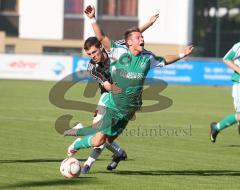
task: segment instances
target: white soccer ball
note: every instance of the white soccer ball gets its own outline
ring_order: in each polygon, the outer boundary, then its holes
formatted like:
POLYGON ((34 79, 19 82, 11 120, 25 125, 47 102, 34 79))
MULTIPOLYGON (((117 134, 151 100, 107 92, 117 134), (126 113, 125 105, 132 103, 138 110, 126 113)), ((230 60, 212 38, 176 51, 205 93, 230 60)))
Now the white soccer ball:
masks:
POLYGON ((81 167, 80 162, 75 158, 72 157, 64 159, 61 163, 60 170, 61 174, 66 178, 71 178, 78 177, 80 175, 81 171, 81 167))

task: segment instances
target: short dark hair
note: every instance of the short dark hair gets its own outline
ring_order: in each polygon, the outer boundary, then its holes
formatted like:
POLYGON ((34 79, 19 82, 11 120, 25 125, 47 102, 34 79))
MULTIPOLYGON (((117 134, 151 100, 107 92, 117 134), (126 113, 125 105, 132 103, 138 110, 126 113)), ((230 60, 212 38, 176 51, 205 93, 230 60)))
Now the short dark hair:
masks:
POLYGON ((97 47, 95 48, 100 48, 101 46, 101 42, 95 37, 90 37, 86 39, 84 45, 84 50, 88 50, 93 46, 97 47))
POLYGON ((134 27, 129 29, 124 33, 124 38, 127 46, 127 41, 134 31, 135 32, 141 32, 138 27, 134 27))

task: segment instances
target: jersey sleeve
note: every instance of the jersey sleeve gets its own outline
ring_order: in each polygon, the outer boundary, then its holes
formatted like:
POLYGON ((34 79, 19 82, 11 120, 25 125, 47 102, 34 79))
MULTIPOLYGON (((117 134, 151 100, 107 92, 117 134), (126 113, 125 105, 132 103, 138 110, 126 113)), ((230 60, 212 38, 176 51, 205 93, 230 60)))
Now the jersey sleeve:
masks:
POLYGON ((165 65, 165 59, 164 58, 159 56, 155 56, 153 53, 150 57, 150 69, 158 67, 164 67, 165 65))
POLYGON ((110 50, 106 50, 107 53, 110 60, 110 64, 114 63, 115 62, 120 58, 122 54, 127 53, 128 51, 127 47, 125 45, 119 44, 113 41, 111 41, 111 43, 110 50))
POLYGON ((113 42, 119 45, 126 45, 125 40, 123 39, 119 40, 113 42))
POLYGON ((88 69, 87 69, 90 74, 96 81, 102 85, 103 85, 104 82, 108 80, 107 79, 101 72, 98 72, 95 64, 91 63, 91 60, 88 66, 88 69))
POLYGON ((117 48, 122 46, 126 43, 122 43, 119 41, 115 41, 111 40, 111 49, 117 48))
POLYGON ((229 61, 233 61, 238 58, 239 58, 240 50, 240 42, 236 44, 227 52, 227 53, 223 58, 223 60, 229 61))

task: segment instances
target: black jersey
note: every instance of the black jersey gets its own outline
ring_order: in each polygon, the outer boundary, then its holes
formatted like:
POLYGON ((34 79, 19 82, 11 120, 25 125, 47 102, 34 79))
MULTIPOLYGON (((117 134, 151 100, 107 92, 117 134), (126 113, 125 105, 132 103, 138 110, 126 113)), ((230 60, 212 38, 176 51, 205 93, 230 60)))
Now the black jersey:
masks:
POLYGON ((112 81, 111 76, 109 70, 110 64, 110 60, 108 58, 103 62, 96 63, 92 60, 91 59, 88 66, 88 70, 91 76, 93 76, 95 78, 99 85, 100 91, 101 89, 101 94, 105 92, 109 92, 103 87, 103 83, 106 81, 110 82, 112 85, 112 81))
MULTIPOLYGON (((107 81, 112 84, 112 80, 109 69, 110 69, 110 61, 108 57, 104 62, 95 63, 92 59, 90 61, 87 69, 91 76, 93 76, 93 78, 95 78, 99 85, 100 91, 101 89, 101 94, 105 92, 109 92, 103 87, 103 83, 106 81, 107 81)), ((115 43, 122 45, 126 44, 125 43, 125 40, 120 40, 115 42, 115 43)), ((105 51, 104 53, 106 53, 105 51)))

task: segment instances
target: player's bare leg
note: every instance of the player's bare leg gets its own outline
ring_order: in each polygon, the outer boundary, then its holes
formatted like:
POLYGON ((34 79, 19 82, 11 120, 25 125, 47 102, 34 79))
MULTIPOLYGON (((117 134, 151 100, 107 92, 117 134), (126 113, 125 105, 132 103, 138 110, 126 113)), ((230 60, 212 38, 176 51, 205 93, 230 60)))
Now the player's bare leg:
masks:
MULTIPOLYGON (((108 142, 98 147, 94 147, 93 151, 91 153, 86 161, 85 161, 81 171, 82 174, 88 174, 92 166, 97 159, 101 154, 105 147, 110 151, 113 153, 113 158, 117 159, 118 158, 122 160, 127 158, 126 153, 117 143, 113 142, 108 142)), ((98 129, 102 119, 105 112, 105 105, 104 107, 102 103, 99 103, 96 113, 94 117, 92 126, 98 129)))
MULTIPOLYGON (((105 143, 106 141, 107 136, 104 134, 100 132, 96 132, 98 133, 88 135, 83 137, 84 138, 79 138, 74 141, 69 147, 67 153, 68 156, 70 157, 74 155, 79 149, 92 147, 93 146, 99 146, 105 143)), ((77 132, 76 135, 78 135, 77 132)))

